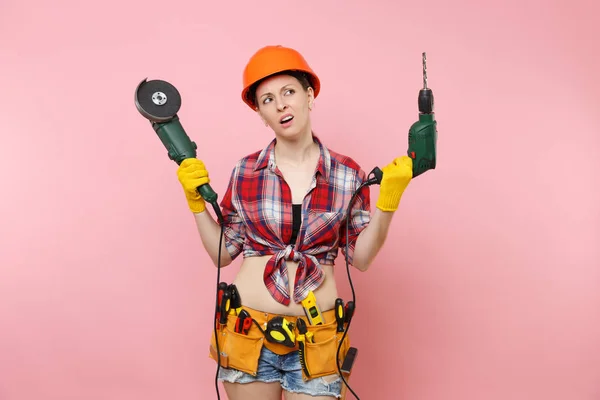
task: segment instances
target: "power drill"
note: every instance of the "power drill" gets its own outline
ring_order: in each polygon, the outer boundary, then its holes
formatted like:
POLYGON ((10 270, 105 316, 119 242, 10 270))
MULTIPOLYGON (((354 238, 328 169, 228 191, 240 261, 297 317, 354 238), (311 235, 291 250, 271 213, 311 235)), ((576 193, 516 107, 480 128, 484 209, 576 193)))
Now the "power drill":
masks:
POLYGON ((436 165, 437 124, 433 113, 434 104, 433 91, 427 87, 426 58, 426 52, 422 53, 423 71, 423 88, 419 92, 418 100, 419 114, 419 120, 410 127, 408 135, 408 146, 407 155, 413 159, 413 178, 418 176, 431 169, 435 169, 436 165))
MULTIPOLYGON (((147 82, 147 78, 140 82, 135 91, 135 104, 140 114, 150 121, 154 130, 167 150, 169 158, 180 165, 182 161, 188 158, 196 158, 197 145, 187 135, 181 123, 177 114, 181 106, 181 97, 179 91, 171 84, 162 80, 152 80, 147 82)), ((217 195, 208 183, 198 187, 197 190, 204 200, 211 204, 221 223, 223 218, 217 200, 217 195)))

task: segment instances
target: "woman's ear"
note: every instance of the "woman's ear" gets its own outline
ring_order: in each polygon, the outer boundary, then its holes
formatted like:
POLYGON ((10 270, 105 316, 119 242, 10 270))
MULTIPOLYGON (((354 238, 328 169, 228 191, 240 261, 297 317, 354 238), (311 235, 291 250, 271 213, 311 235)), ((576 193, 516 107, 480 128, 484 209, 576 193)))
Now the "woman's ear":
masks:
POLYGON ((309 87, 307 90, 308 104, 309 110, 313 110, 312 109, 314 105, 314 91, 312 87, 309 87))

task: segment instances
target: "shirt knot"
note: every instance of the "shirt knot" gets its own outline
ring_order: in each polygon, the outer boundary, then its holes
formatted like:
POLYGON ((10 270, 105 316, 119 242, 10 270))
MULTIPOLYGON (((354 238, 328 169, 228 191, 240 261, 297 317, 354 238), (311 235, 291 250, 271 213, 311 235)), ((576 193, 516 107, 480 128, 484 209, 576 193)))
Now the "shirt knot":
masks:
POLYGON ((300 252, 295 250, 293 246, 292 245, 288 245, 284 250, 283 258, 285 259, 285 260, 298 262, 302 260, 303 256, 304 255, 300 252))

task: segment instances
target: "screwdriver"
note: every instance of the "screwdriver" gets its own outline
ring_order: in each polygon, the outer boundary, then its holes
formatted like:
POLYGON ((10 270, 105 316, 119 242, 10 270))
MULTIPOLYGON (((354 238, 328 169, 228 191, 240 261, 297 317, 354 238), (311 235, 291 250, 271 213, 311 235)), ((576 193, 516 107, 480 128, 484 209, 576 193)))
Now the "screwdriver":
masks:
POLYGON ((222 296, 221 304, 220 317, 219 323, 223 325, 227 323, 227 318, 229 310, 230 304, 231 293, 227 290, 225 290, 222 296))
POLYGON ((216 317, 217 321, 221 321, 221 307, 223 295, 224 293, 227 289, 228 285, 224 282, 220 282, 218 286, 218 299, 216 307, 217 309, 217 313, 216 317))
POLYGON ((341 298, 337 298, 335 302, 335 313, 337 325, 337 332, 343 332, 344 330, 345 313, 343 300, 341 298))

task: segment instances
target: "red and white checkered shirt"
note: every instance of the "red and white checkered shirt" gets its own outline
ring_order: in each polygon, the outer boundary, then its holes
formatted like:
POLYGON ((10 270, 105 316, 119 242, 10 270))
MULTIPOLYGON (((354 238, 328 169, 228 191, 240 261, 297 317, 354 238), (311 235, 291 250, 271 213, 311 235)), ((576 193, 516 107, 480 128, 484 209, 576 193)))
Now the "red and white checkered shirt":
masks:
MULTIPOLYGON (((302 222, 295 244, 288 245, 292 232, 292 205, 291 192, 275 162, 274 152, 276 138, 265 148, 241 159, 234 167, 228 187, 221 202, 224 224, 224 243, 233 260, 243 251, 243 257, 271 255, 264 272, 264 282, 274 299, 285 306, 290 303, 289 285, 286 260, 293 260, 299 263, 294 283, 294 301, 299 302, 322 283, 324 276, 320 266, 326 264, 333 265, 338 253, 338 247, 345 254, 347 208, 353 194, 366 178, 366 174, 353 159, 327 149, 314 134, 313 138, 320 148, 320 157, 311 185, 302 205, 302 222)), ((348 261, 352 263, 355 242, 359 234, 370 222, 370 196, 369 187, 365 186, 356 197, 353 204, 348 233, 349 242, 348 261)))

